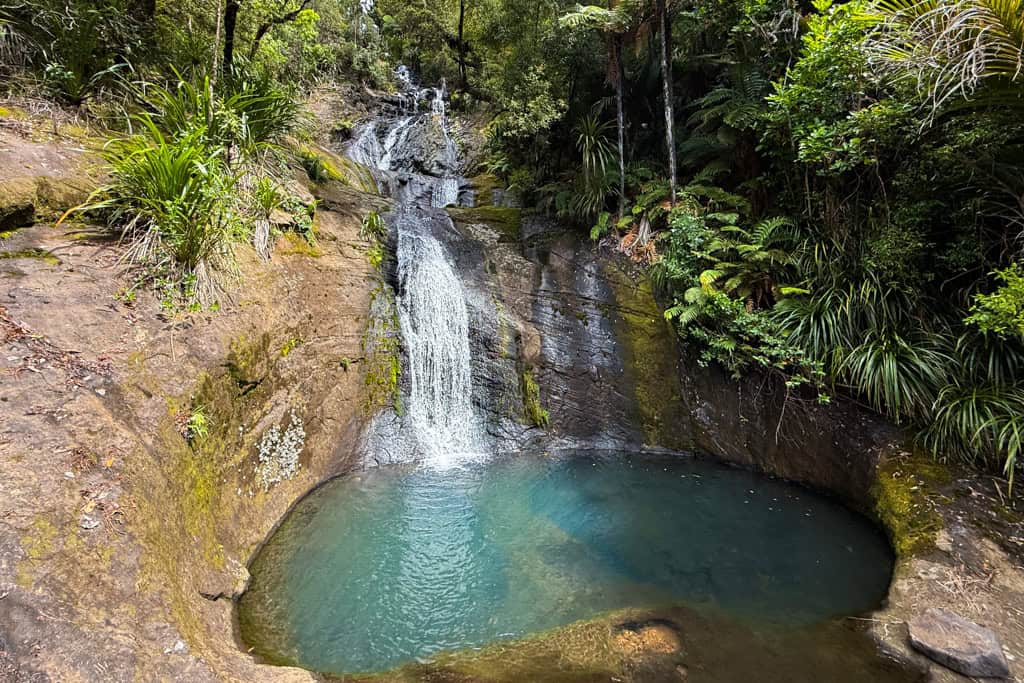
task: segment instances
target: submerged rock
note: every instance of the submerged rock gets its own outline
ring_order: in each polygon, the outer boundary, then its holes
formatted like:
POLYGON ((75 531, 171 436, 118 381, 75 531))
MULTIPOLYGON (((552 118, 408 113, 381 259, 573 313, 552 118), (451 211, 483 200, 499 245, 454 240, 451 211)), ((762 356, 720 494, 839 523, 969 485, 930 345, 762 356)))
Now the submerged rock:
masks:
POLYGON ((624 626, 616 635, 615 642, 617 647, 622 653, 632 656, 638 656, 650 654, 659 654, 666 655, 678 653, 682 650, 682 645, 678 630, 667 623, 654 621, 650 623, 624 626))
POLYGON ((969 621, 952 612, 936 608, 929 608, 922 614, 908 622, 910 643, 916 649, 935 661, 966 676, 990 678, 1005 678, 1009 676, 1009 668, 997 635, 991 630, 969 621))

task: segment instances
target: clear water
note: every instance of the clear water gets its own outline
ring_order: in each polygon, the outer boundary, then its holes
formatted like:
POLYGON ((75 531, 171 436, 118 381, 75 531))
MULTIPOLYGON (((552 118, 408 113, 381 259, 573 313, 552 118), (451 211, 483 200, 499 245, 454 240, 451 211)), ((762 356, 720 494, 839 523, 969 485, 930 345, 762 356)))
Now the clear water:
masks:
POLYGON ((720 614, 774 633, 803 629, 834 616, 858 614, 876 607, 884 597, 893 563, 888 545, 875 527, 836 503, 801 488, 744 471, 684 458, 577 453, 554 456, 520 456, 447 470, 412 465, 384 467, 333 481, 302 500, 264 547, 252 566, 253 582, 239 605, 243 638, 262 656, 329 673, 379 671, 446 651, 481 646, 497 640, 520 637, 621 608, 678 605, 720 614))

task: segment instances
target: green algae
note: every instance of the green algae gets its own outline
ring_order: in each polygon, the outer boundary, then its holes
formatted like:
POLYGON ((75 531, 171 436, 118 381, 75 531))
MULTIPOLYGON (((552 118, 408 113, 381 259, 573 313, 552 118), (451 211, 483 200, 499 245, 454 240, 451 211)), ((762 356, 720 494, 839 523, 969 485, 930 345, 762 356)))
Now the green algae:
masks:
POLYGON ((362 341, 363 358, 366 362, 366 372, 364 382, 366 389, 366 397, 363 404, 363 414, 371 415, 382 409, 390 407, 400 414, 402 410, 400 392, 401 358, 400 353, 401 341, 397 308, 391 288, 381 281, 371 294, 370 314, 362 341))
POLYGON ((453 221, 462 224, 484 224, 500 233, 500 242, 518 242, 520 238, 522 219, 522 210, 517 208, 488 205, 470 208, 460 207, 449 207, 447 210, 453 221))
POLYGON ((898 558, 903 559, 926 552, 933 548, 938 533, 944 526, 942 517, 937 510, 938 488, 951 482, 951 476, 946 466, 923 453, 915 453, 888 457, 879 464, 872 492, 875 503, 875 513, 887 531, 898 558))
MULTIPOLYGON (((229 351, 221 364, 196 376, 191 394, 167 401, 167 412, 157 435, 156 446, 161 454, 159 469, 152 469, 152 462, 145 454, 136 460, 138 470, 132 478, 138 484, 137 509, 130 517, 134 532, 142 539, 144 551, 136 588, 142 594, 161 591, 167 598, 173 623, 192 649, 201 649, 206 638, 204 622, 195 604, 195 581, 208 571, 221 571, 228 563, 221 524, 234 518, 239 496, 249 489, 255 474, 253 450, 256 435, 248 428, 267 412, 282 343, 275 344, 268 332, 254 337, 240 336, 230 342, 229 351), (185 439, 178 429, 179 416, 201 405, 207 418, 206 435, 185 439), (185 529, 186 536, 168 533, 168 529, 185 529)), ((138 372, 145 371, 140 358, 138 372)))
POLYGON ((684 449, 688 444, 681 442, 675 428, 679 423, 678 417, 682 411, 681 388, 678 376, 678 359, 675 335, 655 301, 650 281, 645 277, 635 281, 613 264, 606 264, 602 271, 614 294, 616 302, 615 310, 604 308, 601 313, 612 321, 617 340, 622 344, 628 384, 633 391, 646 445, 684 449))

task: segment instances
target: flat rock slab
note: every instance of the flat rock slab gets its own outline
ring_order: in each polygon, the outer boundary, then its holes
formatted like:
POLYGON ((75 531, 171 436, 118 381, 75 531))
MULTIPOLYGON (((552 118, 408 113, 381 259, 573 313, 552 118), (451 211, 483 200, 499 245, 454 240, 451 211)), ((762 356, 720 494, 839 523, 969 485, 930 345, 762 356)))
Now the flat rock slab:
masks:
POLYGON ((938 663, 966 676, 986 678, 1005 678, 1009 676, 1009 668, 998 637, 993 631, 965 619, 954 613, 939 608, 929 608, 922 614, 908 622, 910 643, 913 647, 938 663))

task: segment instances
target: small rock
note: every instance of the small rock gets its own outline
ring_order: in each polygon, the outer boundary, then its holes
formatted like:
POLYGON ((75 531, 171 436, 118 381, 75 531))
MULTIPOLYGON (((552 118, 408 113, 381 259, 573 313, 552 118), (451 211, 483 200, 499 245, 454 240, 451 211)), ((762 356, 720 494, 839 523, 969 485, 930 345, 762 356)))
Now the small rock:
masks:
POLYGON ((164 650, 164 654, 182 654, 187 653, 187 645, 181 640, 177 640, 173 646, 164 650))
POLYGON ((935 544, 938 549, 947 553, 952 553, 954 548, 952 538, 946 529, 942 529, 936 534, 935 544))
POLYGON ((908 623, 910 642, 913 647, 938 663, 964 675, 972 677, 1005 678, 1009 676, 1009 668, 999 640, 994 632, 946 610, 935 608, 929 608, 908 623))
POLYGON ((295 218, 288 212, 278 208, 275 208, 271 213, 269 217, 269 221, 272 226, 279 227, 287 227, 295 224, 295 218))
POLYGON ((80 528, 87 530, 92 530, 96 528, 100 525, 99 521, 94 518, 87 515, 83 515, 80 520, 80 528))

